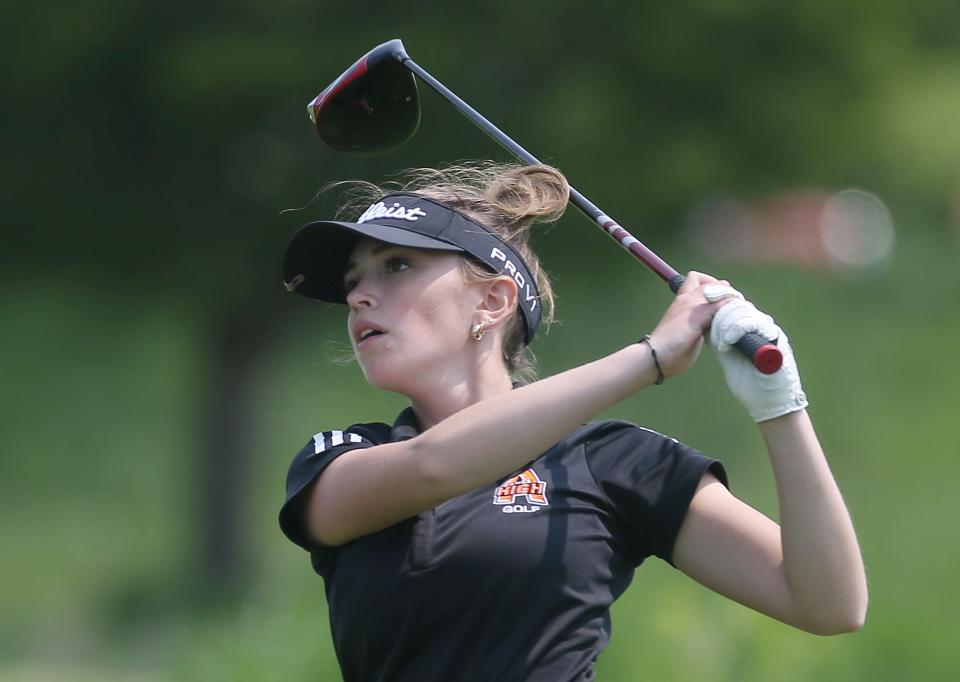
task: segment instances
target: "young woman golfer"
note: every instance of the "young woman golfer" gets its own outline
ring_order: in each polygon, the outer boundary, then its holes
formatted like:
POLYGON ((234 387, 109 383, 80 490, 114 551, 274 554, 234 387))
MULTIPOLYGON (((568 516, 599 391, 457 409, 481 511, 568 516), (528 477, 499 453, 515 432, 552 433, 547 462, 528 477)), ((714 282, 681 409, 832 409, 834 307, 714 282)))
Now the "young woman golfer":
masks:
POLYGON ((786 623, 820 635, 860 629, 868 606, 865 574, 853 526, 805 409, 807 405, 787 335, 725 282, 694 271, 649 335, 591 363, 524 385, 531 368, 524 350, 551 314, 552 289, 526 239, 532 222, 557 220, 567 204, 569 185, 554 168, 476 164, 418 173, 398 192, 372 191, 356 222, 316 222, 301 228, 290 244, 284 263, 286 287, 309 297, 348 305, 347 330, 359 365, 371 386, 404 395, 411 403, 392 423, 360 423, 317 433, 293 460, 280 525, 290 539, 310 552, 314 569, 324 578, 336 653, 346 682, 500 681, 553 682, 593 680, 595 661, 611 635, 609 609, 645 558, 654 554, 710 589, 786 623), (621 421, 588 421, 625 398, 687 370, 698 357, 704 337, 717 352, 732 391, 758 423, 772 462, 780 509, 779 525, 729 493, 722 464, 667 436, 621 421), (761 375, 731 345, 748 330, 778 341, 785 365, 774 375, 761 375))

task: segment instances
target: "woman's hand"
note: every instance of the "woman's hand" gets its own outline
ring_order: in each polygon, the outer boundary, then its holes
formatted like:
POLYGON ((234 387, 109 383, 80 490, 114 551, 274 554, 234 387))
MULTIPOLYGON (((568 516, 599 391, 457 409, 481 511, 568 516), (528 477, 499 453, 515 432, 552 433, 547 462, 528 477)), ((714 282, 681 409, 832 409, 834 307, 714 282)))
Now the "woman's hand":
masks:
POLYGON ((708 300, 717 300, 715 296, 727 296, 726 304, 713 318, 710 333, 710 344, 717 353, 731 392, 746 408, 755 421, 764 422, 806 408, 808 401, 802 388, 796 361, 786 333, 774 322, 773 318, 759 310, 733 289, 728 292, 708 287, 704 294, 708 300), (736 350, 733 345, 747 333, 755 333, 768 340, 776 343, 783 357, 782 367, 772 374, 764 374, 756 370, 752 362, 736 350))
POLYGON ((675 298, 650 336, 650 342, 655 350, 664 376, 668 378, 680 374, 688 369, 696 361, 703 343, 704 336, 718 310, 726 301, 709 302, 706 298, 703 290, 705 286, 718 284, 729 285, 725 280, 719 280, 707 274, 691 271, 687 275, 675 298))

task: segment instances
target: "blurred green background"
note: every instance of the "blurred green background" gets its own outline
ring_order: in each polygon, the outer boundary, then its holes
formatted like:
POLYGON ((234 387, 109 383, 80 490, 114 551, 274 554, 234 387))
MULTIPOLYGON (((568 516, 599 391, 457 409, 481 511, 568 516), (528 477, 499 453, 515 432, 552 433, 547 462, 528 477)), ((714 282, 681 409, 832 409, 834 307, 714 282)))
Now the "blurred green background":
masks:
MULTIPOLYGON (((681 270, 698 268, 730 279, 790 331, 818 429, 859 531, 871 585, 871 609, 863 632, 829 639, 801 633, 719 598, 657 560, 644 565, 614 613, 614 639, 598 663, 599 680, 956 680, 960 674, 955 613, 960 598, 957 499, 951 473, 957 458, 960 372, 950 350, 960 335, 960 5, 946 0, 907 2, 752 3, 741 0, 678 0, 672 3, 490 2, 478 5, 263 0, 162 2, 40 0, 2 5, 0 130, 3 176, 0 269, 0 425, 0 680, 337 680, 321 581, 312 573, 306 555, 281 537, 275 521, 288 461, 314 432, 359 421, 391 420, 404 401, 368 388, 357 367, 329 361, 346 347, 343 311, 284 293, 278 268, 287 239, 303 221, 329 215, 337 197, 325 196, 297 213, 327 181, 357 177, 380 180, 406 167, 506 155, 432 93, 423 91, 423 123, 414 140, 384 157, 351 158, 328 151, 315 137, 304 114, 306 102, 367 49, 398 36, 415 59, 542 159, 565 170, 573 184, 681 270)), ((540 254, 555 278, 561 323, 535 345, 546 375, 617 349, 653 326, 670 299, 661 283, 572 210, 557 226, 537 233, 540 254)), ((624 402, 609 413, 668 433, 726 461, 736 493, 775 518, 778 509, 758 431, 728 395, 716 362, 707 352, 691 373, 624 402)))

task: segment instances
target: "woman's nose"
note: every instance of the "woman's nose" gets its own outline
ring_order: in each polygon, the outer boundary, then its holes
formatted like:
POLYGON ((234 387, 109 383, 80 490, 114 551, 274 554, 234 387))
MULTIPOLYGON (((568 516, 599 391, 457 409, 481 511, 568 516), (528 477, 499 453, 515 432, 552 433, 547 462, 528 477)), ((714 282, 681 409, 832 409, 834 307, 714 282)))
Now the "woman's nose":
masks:
POLYGON ((363 282, 360 282, 349 291, 346 296, 346 301, 349 306, 354 309, 367 308, 375 307, 376 303, 376 299, 369 286, 363 282))

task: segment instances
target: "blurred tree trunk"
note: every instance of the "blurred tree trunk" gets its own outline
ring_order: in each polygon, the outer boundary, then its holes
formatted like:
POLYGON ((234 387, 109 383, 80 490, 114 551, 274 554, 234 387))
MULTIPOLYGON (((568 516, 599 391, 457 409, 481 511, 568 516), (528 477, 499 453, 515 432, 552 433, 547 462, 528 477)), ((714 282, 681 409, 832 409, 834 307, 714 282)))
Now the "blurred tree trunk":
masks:
POLYGON ((248 523, 245 501, 249 495, 252 454, 258 435, 258 390, 262 375, 261 368, 276 335, 278 318, 269 308, 231 306, 216 319, 209 333, 206 388, 199 405, 200 452, 196 458, 195 519, 195 538, 196 548, 192 570, 193 586, 202 602, 209 604, 221 603, 236 593, 249 579, 252 569, 246 530, 248 523))

